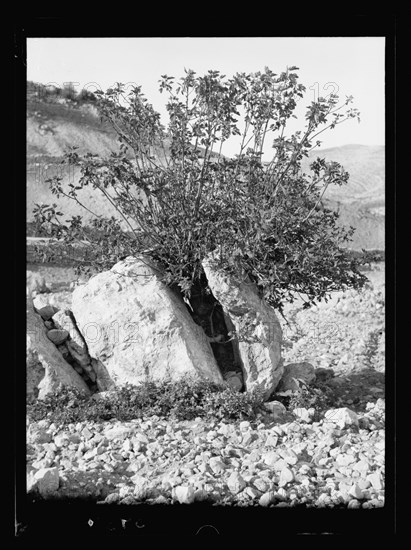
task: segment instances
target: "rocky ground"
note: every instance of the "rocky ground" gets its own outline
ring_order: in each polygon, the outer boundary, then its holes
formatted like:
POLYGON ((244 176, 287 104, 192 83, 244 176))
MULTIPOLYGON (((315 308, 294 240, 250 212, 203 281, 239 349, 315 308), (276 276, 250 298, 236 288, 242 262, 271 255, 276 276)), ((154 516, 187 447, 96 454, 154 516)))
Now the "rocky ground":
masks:
MULTIPOLYGON (((196 500, 209 500, 220 504, 292 506, 300 504, 316 507, 341 506, 370 508, 384 506, 384 451, 385 447, 384 354, 384 271, 381 265, 366 273, 371 282, 360 292, 335 293, 331 301, 304 311, 299 303, 290 304, 285 313, 288 324, 280 317, 284 333, 284 363, 308 361, 316 368, 323 367, 334 375, 324 382, 332 395, 335 408, 323 413, 318 421, 313 421, 313 410, 299 409, 282 414, 278 408, 261 415, 255 422, 215 422, 198 418, 192 421, 178 421, 154 417, 123 423, 112 421, 96 424, 82 423, 60 427, 46 421, 28 425, 27 435, 28 491, 34 496, 61 498, 89 498, 95 501, 133 503, 144 498, 153 503, 192 502, 196 500)), ((53 272, 42 270, 53 292, 37 296, 39 304, 51 303, 60 307, 69 307, 71 294, 68 284, 75 278, 73 271, 53 272)))

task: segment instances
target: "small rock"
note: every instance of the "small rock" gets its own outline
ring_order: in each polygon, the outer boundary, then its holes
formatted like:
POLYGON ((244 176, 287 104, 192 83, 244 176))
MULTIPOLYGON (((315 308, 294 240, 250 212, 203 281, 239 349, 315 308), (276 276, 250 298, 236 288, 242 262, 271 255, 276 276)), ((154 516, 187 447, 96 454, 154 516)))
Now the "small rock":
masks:
POLYGON ((42 496, 47 496, 57 491, 59 487, 59 472, 57 466, 52 468, 43 468, 36 472, 34 477, 37 482, 38 490, 42 496))
POLYGON ((279 459, 280 458, 278 453, 273 451, 269 451, 271 452, 263 453, 262 457, 261 457, 263 462, 268 466, 274 466, 274 465, 279 459))
POLYGON ((276 436, 270 435, 267 439, 265 443, 265 447, 276 447, 276 446, 278 442, 278 437, 276 436))
POLYGON ((275 491, 275 496, 280 499, 284 499, 287 498, 287 491, 282 487, 280 487, 276 493, 275 491))
POLYGON ((298 462, 298 456, 292 449, 288 449, 284 452, 285 451, 280 452, 281 455, 284 460, 287 464, 294 465, 298 462))
POLYGON ((219 457, 212 457, 211 459, 210 457, 209 465, 211 469, 215 474, 219 474, 224 472, 227 467, 222 461, 219 457))
POLYGON ((375 448, 379 450, 380 451, 384 451, 385 449, 385 440, 382 440, 375 443, 375 448))
POLYGON ((345 454, 343 455, 339 454, 336 458, 336 462, 338 465, 339 466, 347 466, 355 462, 355 457, 352 455, 345 454))
POLYGON ((260 493, 257 490, 250 486, 249 486, 244 489, 244 493, 248 495, 250 498, 254 499, 258 497, 260 493))
POLYGON ((235 374, 232 376, 227 377, 226 382, 230 388, 234 390, 239 392, 242 388, 243 387, 243 383, 240 376, 235 374))
POLYGON ((344 408, 335 409, 331 409, 325 412, 324 416, 327 421, 332 422, 336 424, 341 428, 349 426, 354 425, 358 426, 358 418, 357 414, 353 411, 349 409, 344 407, 344 408))
POLYGON ((35 477, 36 470, 34 469, 27 473, 26 482, 27 489, 27 493, 29 493, 36 490, 37 489, 38 481, 35 477))
POLYGON ((88 460, 90 460, 95 457, 98 453, 98 452, 97 448, 92 448, 94 449, 91 449, 84 454, 83 459, 87 461, 88 460))
POLYGON ((260 497, 259 502, 260 505, 265 507, 268 506, 276 500, 275 493, 274 491, 268 491, 270 492, 266 492, 260 497))
POLYGON ((242 444, 247 447, 248 446, 256 439, 256 437, 252 432, 248 432, 243 436, 242 440, 242 444))
POLYGON ((47 305, 39 309, 38 312, 44 321, 49 321, 58 310, 59 309, 51 305, 47 305))
POLYGON ((274 417, 274 419, 278 419, 286 413, 286 408, 281 402, 277 401, 272 401, 264 403, 264 408, 271 413, 274 417))
POLYGON ((112 493, 108 494, 104 501, 107 504, 114 504, 119 502, 120 498, 121 498, 119 493, 117 492, 112 493))
POLYGON ((134 484, 134 496, 139 499, 145 498, 147 495, 149 488, 149 483, 146 477, 137 474, 132 477, 131 476, 131 480, 134 484))
POLYGON ((191 486, 178 486, 173 489, 173 497, 177 499, 181 504, 190 504, 194 502, 195 498, 195 492, 194 488, 190 485, 191 486))
POLYGON ((365 479, 360 479, 357 481, 357 485, 361 488, 360 489, 364 490, 368 489, 371 485, 371 483, 369 480, 365 479))
MULTIPOLYGON (((105 431, 105 435, 107 439, 112 440, 118 439, 119 440, 123 440, 131 434, 134 430, 133 428, 125 426, 115 426, 105 431)), ((135 437, 141 439, 143 438, 139 437, 143 434, 136 434, 135 437)), ((146 442, 149 440, 144 436, 143 436, 146 442)), ((134 445, 134 440, 133 443, 134 445)))
POLYGON ((55 445, 59 448, 68 446, 70 439, 68 435, 64 433, 60 434, 59 434, 54 437, 54 441, 55 445))
POLYGON ((239 427, 241 431, 246 431, 250 429, 251 427, 250 422, 246 421, 242 421, 241 423, 240 421, 239 427))
POLYGON ((363 459, 361 460, 352 466, 354 470, 356 470, 363 474, 364 476, 370 469, 370 464, 367 459, 363 459))
POLYGON ((92 437, 93 437, 93 433, 86 427, 85 426, 81 432, 81 433, 84 439, 88 440, 89 439, 92 437))
POLYGON ((159 495, 159 496, 155 498, 153 502, 156 504, 166 504, 168 503, 168 499, 164 496, 163 495, 159 495))
POLYGON ((350 509, 356 509, 361 507, 361 503, 357 500, 355 499, 353 499, 349 501, 347 507, 350 509))
POLYGON ((316 376, 314 367, 310 363, 306 362, 302 362, 300 363, 295 363, 289 364, 284 366, 284 372, 277 389, 282 392, 290 390, 295 391, 299 389, 300 385, 299 381, 301 380, 308 385, 314 381, 316 376))
POLYGON ((224 435, 224 436, 228 436, 231 432, 232 430, 232 426, 228 424, 221 424, 218 430, 218 433, 224 435))
POLYGON ((301 425, 297 422, 290 422, 290 423, 285 426, 284 424, 284 428, 285 428, 287 435, 289 435, 294 434, 296 432, 300 432, 302 429, 301 425))
POLYGON ((362 499, 363 497, 363 492, 362 490, 356 482, 355 484, 353 484, 349 491, 349 495, 353 496, 356 499, 362 499))
POLYGON ((247 485, 243 477, 237 472, 233 472, 230 476, 227 481, 227 486, 229 487, 230 491, 236 494, 242 491, 246 486, 247 485))
POLYGON ((267 483, 267 482, 260 478, 258 478, 253 481, 253 483, 254 487, 259 491, 262 493, 263 493, 267 492, 269 487, 267 483))
POLYGON ((48 337, 55 345, 59 345, 66 341, 69 336, 69 332, 63 329, 52 329, 47 332, 48 337))
POLYGON ((127 452, 131 451, 133 446, 132 445, 131 441, 128 438, 122 445, 122 450, 126 451, 127 452))
POLYGON ((293 471, 286 467, 281 470, 280 474, 279 487, 283 487, 288 483, 292 482, 294 480, 294 476, 293 471))
POLYGON ((383 480, 380 472, 374 472, 376 473, 369 474, 366 479, 369 481, 375 490, 379 491, 383 489, 383 480))
POLYGON ((32 466, 38 470, 46 469, 50 468, 53 464, 53 459, 47 457, 40 460, 38 460, 32 463, 32 466))
POLYGON ((383 410, 385 410, 385 399, 379 398, 376 403, 375 406, 380 409, 383 410))
POLYGON ((307 423, 311 421, 311 416, 309 412, 306 408, 295 408, 294 410, 293 408, 293 413, 301 420, 304 422, 308 422, 307 423))
POLYGON ((86 369, 90 373, 94 374, 90 366, 90 358, 87 353, 85 349, 83 348, 73 340, 68 340, 66 343, 68 351, 73 359, 79 363, 79 365, 86 369))
POLYGON ((39 427, 33 424, 29 426, 27 433, 27 443, 32 444, 42 444, 51 442, 52 438, 51 434, 46 431, 46 430, 39 427))

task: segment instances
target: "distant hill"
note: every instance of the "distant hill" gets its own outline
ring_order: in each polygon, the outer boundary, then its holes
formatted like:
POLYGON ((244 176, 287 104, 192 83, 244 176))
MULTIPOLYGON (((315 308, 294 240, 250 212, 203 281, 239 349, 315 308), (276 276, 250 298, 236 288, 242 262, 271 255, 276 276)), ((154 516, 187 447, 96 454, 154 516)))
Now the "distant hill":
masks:
MULTIPOLYGON (((46 180, 56 174, 62 176, 64 181, 77 182, 80 172, 76 169, 69 171, 61 165, 62 155, 72 145, 78 146, 80 154, 88 152, 104 156, 119 150, 114 130, 107 124, 101 122, 93 101, 88 99, 75 101, 61 94, 47 95, 38 93, 38 85, 29 82, 27 101, 27 222, 33 219, 32 211, 36 202, 52 203, 58 200, 50 192, 46 180)), ((309 164, 317 157, 340 162, 350 174, 350 179, 347 185, 328 189, 325 195, 325 203, 334 209, 339 210, 341 223, 345 225, 353 225, 357 229, 351 248, 384 249, 384 224, 385 220, 384 177, 385 148, 381 146, 346 145, 339 147, 312 151, 308 159, 303 162, 303 171, 309 171, 309 164)), ((91 189, 83 189, 78 196, 97 214, 115 215, 114 209, 109 207, 103 199, 91 189)), ((57 202, 68 217, 81 213, 87 220, 87 213, 72 200, 61 198, 57 202)))
POLYGON ((349 145, 344 145, 344 146, 312 151, 309 156, 303 163, 303 168, 308 169, 308 164, 318 157, 339 162, 350 175, 349 181, 347 185, 340 187, 335 186, 327 190, 326 195, 329 199, 345 202, 360 201, 376 204, 384 204, 385 188, 385 146, 349 145))
POLYGON ((339 162, 350 175, 348 183, 340 187, 336 186, 328 188, 324 196, 325 204, 340 212, 340 225, 351 225, 357 228, 350 246, 355 249, 385 249, 385 146, 345 145, 338 147, 312 151, 308 158, 303 161, 303 169, 308 171, 310 163, 318 157, 339 162))

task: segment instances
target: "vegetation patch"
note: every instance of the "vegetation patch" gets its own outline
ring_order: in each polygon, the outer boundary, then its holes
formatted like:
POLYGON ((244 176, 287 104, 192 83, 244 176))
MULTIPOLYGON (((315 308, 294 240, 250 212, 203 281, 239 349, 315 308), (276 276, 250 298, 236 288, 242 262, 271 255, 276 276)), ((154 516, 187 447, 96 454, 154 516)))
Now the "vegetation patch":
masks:
POLYGON ((137 386, 126 384, 98 398, 91 398, 77 389, 66 387, 61 388, 58 392, 48 395, 45 399, 27 403, 27 414, 30 421, 36 422, 43 419, 47 419, 59 425, 87 421, 99 422, 114 419, 120 421, 127 421, 153 415, 181 420, 190 420, 196 417, 220 419, 254 419, 262 409, 263 399, 259 392, 239 393, 228 387, 209 382, 178 381, 180 382, 147 382, 137 386))

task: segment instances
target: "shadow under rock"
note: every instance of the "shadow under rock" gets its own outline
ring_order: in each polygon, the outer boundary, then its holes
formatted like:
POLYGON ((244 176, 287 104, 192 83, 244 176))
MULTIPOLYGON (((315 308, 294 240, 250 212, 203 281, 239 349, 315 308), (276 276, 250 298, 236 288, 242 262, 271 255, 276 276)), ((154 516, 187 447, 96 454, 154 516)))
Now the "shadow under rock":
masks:
POLYGON ((350 408, 356 412, 365 412, 367 402, 375 402, 380 398, 385 398, 385 374, 376 371, 370 367, 359 372, 340 375, 328 380, 325 384, 331 391, 335 398, 337 406, 350 408))

